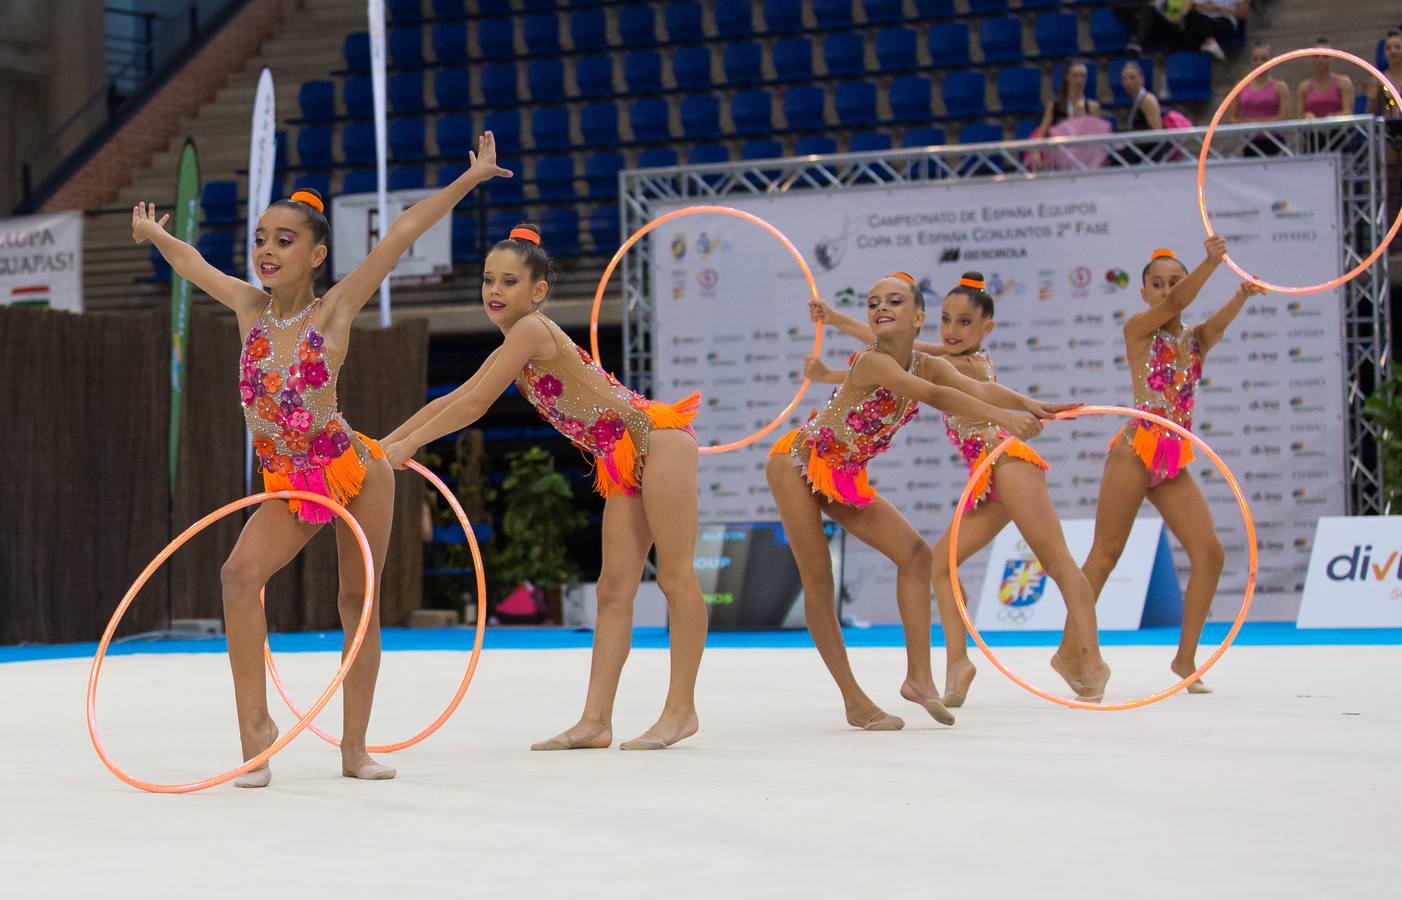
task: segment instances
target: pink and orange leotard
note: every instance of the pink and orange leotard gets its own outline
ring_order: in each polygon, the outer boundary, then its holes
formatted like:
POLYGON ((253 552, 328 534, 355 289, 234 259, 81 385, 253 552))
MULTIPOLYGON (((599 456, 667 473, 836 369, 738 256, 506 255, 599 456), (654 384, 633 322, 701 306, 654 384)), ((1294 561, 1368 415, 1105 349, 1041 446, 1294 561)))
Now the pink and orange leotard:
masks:
POLYGON ((614 493, 636 494, 639 489, 650 434, 653 429, 687 429, 699 410, 700 392, 671 405, 647 399, 624 386, 602 368, 545 316, 538 313, 555 339, 555 353, 548 361, 527 363, 516 380, 517 387, 539 414, 577 447, 595 457, 596 467, 595 491, 606 497, 614 493))
MULTIPOLYGON (((992 423, 946 414, 944 418, 947 436, 955 448, 959 450, 966 465, 971 473, 1009 435, 992 423)), ((997 500, 998 496, 992 478, 992 469, 1007 459, 1019 459, 1033 464, 1045 471, 1050 467, 1030 446, 1020 440, 1015 440, 993 466, 986 470, 974 487, 965 510, 970 511, 985 500, 997 500)), ((968 374, 977 380, 985 382, 996 382, 996 371, 986 351, 978 350, 966 355, 975 371, 968 374)))
MULTIPOLYGON (((864 392, 852 387, 850 378, 837 388, 825 407, 810 418, 806 425, 785 435, 772 446, 769 456, 788 454, 803 474, 813 491, 841 504, 860 507, 870 504, 877 494, 868 481, 866 466, 871 459, 888 449, 895 433, 917 414, 917 402, 896 397, 885 388, 878 387, 864 392)), ((922 354, 917 353, 911 358, 910 373, 918 372, 922 354)))
MULTIPOLYGON (((337 409, 336 383, 346 354, 329 351, 310 314, 319 304, 319 298, 287 321, 278 320, 271 313, 271 301, 246 335, 239 363, 239 392, 247 427, 253 439, 253 447, 267 491, 296 489, 320 494, 345 505, 360 492, 369 461, 383 455, 378 443, 352 430, 337 409), (294 330, 297 321, 307 320, 300 329, 294 330)), ((324 506, 290 499, 289 509, 307 524, 331 523, 333 514, 324 506)))
MULTIPOLYGON (((1183 328, 1176 336, 1162 327, 1154 333, 1145 364, 1132 370, 1135 407, 1167 419, 1187 429, 1191 430, 1196 388, 1202 376, 1202 358, 1198 327, 1183 328)), ((1135 451, 1149 472, 1151 487, 1155 487, 1175 477, 1194 457, 1191 443, 1164 427, 1145 420, 1137 420, 1125 426, 1114 440, 1122 440, 1135 451)))

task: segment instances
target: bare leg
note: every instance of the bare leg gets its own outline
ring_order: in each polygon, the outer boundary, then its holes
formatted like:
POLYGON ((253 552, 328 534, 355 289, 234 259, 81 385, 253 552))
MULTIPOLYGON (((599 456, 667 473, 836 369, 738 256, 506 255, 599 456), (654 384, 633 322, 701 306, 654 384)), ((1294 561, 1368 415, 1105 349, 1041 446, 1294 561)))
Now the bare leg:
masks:
MULTIPOLYGON (((1179 648, 1170 669, 1182 679, 1196 671, 1196 652, 1224 564, 1224 550, 1217 536, 1213 518, 1199 487, 1186 470, 1179 475, 1151 490, 1148 496, 1163 518, 1164 522, 1186 551, 1192 568, 1184 594, 1184 609, 1179 648)), ((1199 680, 1187 686, 1189 693, 1209 693, 1210 689, 1199 680)))
POLYGON ((822 510, 825 505, 830 511, 838 506, 814 496, 802 475, 786 456, 769 459, 766 475, 802 580, 806 626, 822 659, 836 682, 842 697, 848 723, 861 729, 886 731, 902 729, 904 722, 880 709, 860 687, 851 668, 837 615, 828 544, 822 530, 822 510))
POLYGON ((634 600, 640 583, 647 554, 652 542, 641 497, 616 494, 606 499, 602 527, 603 562, 597 588, 597 613, 589 679, 584 710, 578 722, 557 736, 532 745, 531 750, 600 749, 612 744, 611 718, 622 670, 631 649, 634 600))
MULTIPOLYGON (((946 687, 942 698, 946 707, 955 708, 962 706, 977 670, 968 655, 966 628, 958 611, 951 580, 949 561, 949 535, 947 531, 933 546, 932 582, 946 647, 946 687)), ((1000 501, 988 500, 964 516, 959 535, 958 560, 960 565, 991 542, 1010 520, 1007 511, 1000 501)))
MULTIPOLYGON (((1096 601, 1123 552, 1136 516, 1143 503, 1148 487, 1148 473, 1139 458, 1131 448, 1117 441, 1108 453, 1099 494, 1092 548, 1081 568, 1096 601)), ((1052 668, 1064 678, 1073 690, 1079 693, 1082 687, 1072 628, 1063 629, 1062 641, 1051 661, 1052 668)))
MULTIPOLYGON (((270 501, 262 504, 245 525, 235 546, 221 569, 225 625, 234 684, 243 759, 248 760, 269 747, 276 739, 278 731, 267 709, 263 649, 266 636, 266 621, 258 596, 270 578, 296 556, 318 528, 304 523, 292 514, 284 501, 270 501)), ((237 779, 238 787, 264 787, 271 781, 270 769, 266 765, 237 779)))
POLYGON ((953 725, 955 719, 945 706, 933 679, 931 664, 931 587, 929 581, 932 553, 923 538, 893 506, 880 496, 866 507, 855 509, 834 504, 829 510, 829 515, 855 537, 882 553, 897 566, 897 599, 907 648, 907 675, 900 689, 902 697, 925 708, 930 715, 943 725, 953 725))
POLYGON ((1031 551, 1060 589, 1067 609, 1068 623, 1063 632, 1063 643, 1070 635, 1080 687, 1075 689, 1080 698, 1091 701, 1102 699, 1110 671, 1100 654, 1095 609, 1095 597, 1085 576, 1070 554, 1059 519, 1048 492, 1045 475, 1041 469, 1027 462, 1013 459, 996 467, 994 477, 1000 497, 1031 551))
POLYGON ((667 599, 669 619, 670 673, 668 693, 660 718, 640 737, 620 744, 620 750, 661 750, 696 733, 699 727, 695 704, 695 688, 707 633, 708 617, 694 564, 698 526, 697 495, 698 446, 690 433, 672 428, 653 431, 642 478, 641 493, 646 517, 656 548, 659 587, 667 599))
MULTIPOLYGON (((344 721, 341 748, 343 776, 369 780, 383 780, 395 777, 396 771, 373 760, 366 751, 367 733, 381 658, 380 614, 381 610, 380 588, 393 520, 395 484, 393 470, 385 459, 370 461, 360 493, 349 502, 347 509, 360 524, 370 545, 375 569, 375 596, 369 624, 359 652, 343 684, 344 721)), ((338 519, 336 530, 340 584, 338 604, 343 630, 343 658, 348 651, 363 608, 364 570, 360 550, 348 526, 338 519)))

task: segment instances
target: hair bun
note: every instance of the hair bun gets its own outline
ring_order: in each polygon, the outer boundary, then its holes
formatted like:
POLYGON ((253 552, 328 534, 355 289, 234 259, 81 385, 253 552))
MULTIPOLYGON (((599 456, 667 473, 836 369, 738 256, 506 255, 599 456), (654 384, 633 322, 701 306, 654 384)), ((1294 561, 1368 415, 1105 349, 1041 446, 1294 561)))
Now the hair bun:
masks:
POLYGON ((539 228, 533 224, 523 223, 512 228, 509 234, 508 239, 518 240, 533 244, 537 246, 541 246, 541 233, 539 228))
POLYGON ((984 276, 981 272, 973 271, 968 271, 959 279, 959 285, 981 291, 986 290, 986 282, 984 276))
POLYGON ((1176 253, 1170 249, 1165 248, 1155 249, 1151 255, 1151 262, 1154 261, 1165 258, 1177 260, 1176 253))
POLYGON ((315 188, 299 187, 291 195, 289 199, 293 201, 303 203, 319 212, 324 214, 325 209, 325 205, 321 195, 315 188))

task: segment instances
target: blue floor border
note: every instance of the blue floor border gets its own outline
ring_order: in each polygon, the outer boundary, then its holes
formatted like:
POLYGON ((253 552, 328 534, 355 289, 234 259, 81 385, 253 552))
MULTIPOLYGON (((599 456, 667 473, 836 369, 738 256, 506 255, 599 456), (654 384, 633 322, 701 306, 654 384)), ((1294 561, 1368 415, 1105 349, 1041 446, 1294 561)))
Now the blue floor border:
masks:
MULTIPOLYGON (((1356 629, 1300 629, 1290 622, 1246 623, 1234 643, 1249 646, 1402 645, 1402 628, 1356 629)), ((525 650, 587 648, 592 645, 592 630, 560 628, 488 627, 484 640, 484 650, 525 650)), ((466 628, 427 629, 383 628, 382 639, 385 651, 424 650, 467 652, 472 646, 474 632, 466 628)), ((812 644, 806 631, 769 631, 761 632, 712 632, 706 646, 714 648, 812 648, 812 644)), ((143 641, 113 644, 108 655, 155 653, 225 653, 223 637, 206 639, 143 641)), ((96 642, 56 645, 0 646, 0 663, 58 659, 90 658, 96 650, 96 642)), ((271 644, 276 653, 334 651, 342 644, 340 631, 272 635, 271 644)), ((1102 631, 1100 640, 1104 646, 1177 646, 1178 628, 1151 628, 1134 631, 1102 631)), ((845 639, 850 647, 904 647, 900 626, 882 625, 863 628, 844 628, 845 639)), ((984 636, 991 647, 1050 647, 1058 644, 1061 632, 991 632, 984 636)), ((664 627, 636 628, 632 634, 635 648, 664 648, 668 642, 664 627)), ((1204 648, 1221 643, 1230 627, 1226 622, 1206 625, 1203 637, 1204 648)), ((934 632, 934 646, 943 645, 939 632, 934 632)))

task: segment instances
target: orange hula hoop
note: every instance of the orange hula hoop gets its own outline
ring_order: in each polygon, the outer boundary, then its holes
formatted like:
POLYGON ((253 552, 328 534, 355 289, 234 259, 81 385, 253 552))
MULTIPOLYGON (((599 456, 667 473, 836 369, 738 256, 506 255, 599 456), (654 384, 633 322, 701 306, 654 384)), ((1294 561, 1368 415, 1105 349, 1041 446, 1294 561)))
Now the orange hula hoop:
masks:
MULTIPOLYGON (((474 643, 465 673, 454 696, 443 712, 427 727, 410 738, 395 743, 367 746, 367 751, 373 753, 387 753, 405 749, 419 743, 437 731, 455 712, 467 692, 478 664, 484 639, 486 617, 485 610, 486 587, 483 562, 471 524, 456 497, 435 474, 414 460, 409 460, 406 467, 416 471, 431 483, 447 501, 455 514, 467 537, 476 573, 478 604, 478 613, 474 643)), ((264 654, 267 667, 277 691, 291 712, 300 717, 304 715, 281 681, 268 643, 265 639, 264 654)), ((310 723, 307 729, 332 745, 340 746, 340 739, 310 723)), ((260 592, 260 604, 264 598, 260 592)))
POLYGON ((95 750, 106 767, 119 779, 129 785, 153 793, 188 793, 216 786, 260 767, 301 733, 324 708, 345 679, 360 650, 371 619, 374 597, 375 574, 372 551, 362 528, 344 506, 320 494, 299 490, 282 490, 255 494, 227 504, 197 521, 169 543, 141 573, 125 594, 104 631, 92 663, 86 693, 86 716, 89 735, 95 750), (237 767, 221 774, 197 781, 180 784, 167 784, 147 782, 133 777, 117 766, 107 753, 100 739, 95 710, 97 686, 107 649, 121 619, 141 589, 160 566, 183 544, 214 522, 238 510, 267 501, 293 499, 319 504, 329 509, 349 526, 361 551, 365 570, 364 600, 360 617, 350 647, 331 681, 308 712, 290 729, 265 750, 237 767))
MULTIPOLYGON (((757 225, 776 238, 799 264, 813 300, 819 300, 820 296, 810 268, 801 253, 785 235, 774 226, 758 216, 734 208, 716 205, 697 205, 672 211, 649 221, 631 235, 617 250, 603 273, 594 296, 590 325, 591 352, 595 360, 599 360, 598 324, 601 305, 608 282, 626 252, 651 231, 675 219, 698 214, 716 214, 732 216, 757 225)), ((793 398, 772 421, 756 432, 738 440, 713 446, 704 446, 699 449, 700 454, 719 454, 742 448, 751 444, 778 428, 799 405, 811 382, 805 376, 793 398)), ((816 328, 812 354, 819 355, 822 344, 822 324, 816 328)))
POLYGON ((949 555, 950 579, 958 609, 965 626, 989 661, 1014 683, 1036 696, 1070 708, 1100 711, 1116 711, 1140 708, 1168 697, 1200 678, 1215 665, 1235 639, 1249 612, 1257 575, 1257 554, 1255 525, 1246 500, 1236 479, 1223 461, 1201 438, 1174 422, 1149 412, 1115 406, 1092 406, 1059 412, 1056 419, 1073 419, 1083 415, 1121 415, 1158 424, 1189 440, 1209 457, 1224 476, 1238 503, 1246 526, 1249 557, 1249 571, 1242 605, 1224 641, 1203 665, 1173 686, 1154 694, 1118 704, 1091 703, 1064 698, 1035 687, 1004 665, 988 646, 972 621, 958 576, 957 552, 959 527, 974 486, 1016 439, 1009 435, 973 470, 961 496, 949 529, 949 555))
MULTIPOLYGON (((1402 97, 1395 86, 1373 66, 1364 60, 1350 53, 1326 47, 1313 47, 1287 52, 1269 60, 1246 75, 1227 95, 1217 109, 1203 138, 1196 170, 1197 201, 1204 229, 1209 237, 1214 234, 1205 205, 1204 177, 1209 147, 1222 119, 1235 99, 1254 79, 1286 61, 1311 56, 1329 56, 1352 63, 1362 68, 1379 81, 1397 104, 1402 108, 1402 97)), ((1304 295, 1330 290, 1354 279, 1378 259, 1402 227, 1402 210, 1400 210, 1384 238, 1364 260, 1345 274, 1321 284, 1302 287, 1279 286, 1262 280, 1245 272, 1227 255, 1222 259, 1232 270, 1245 280, 1277 293, 1292 295, 1304 295)))

